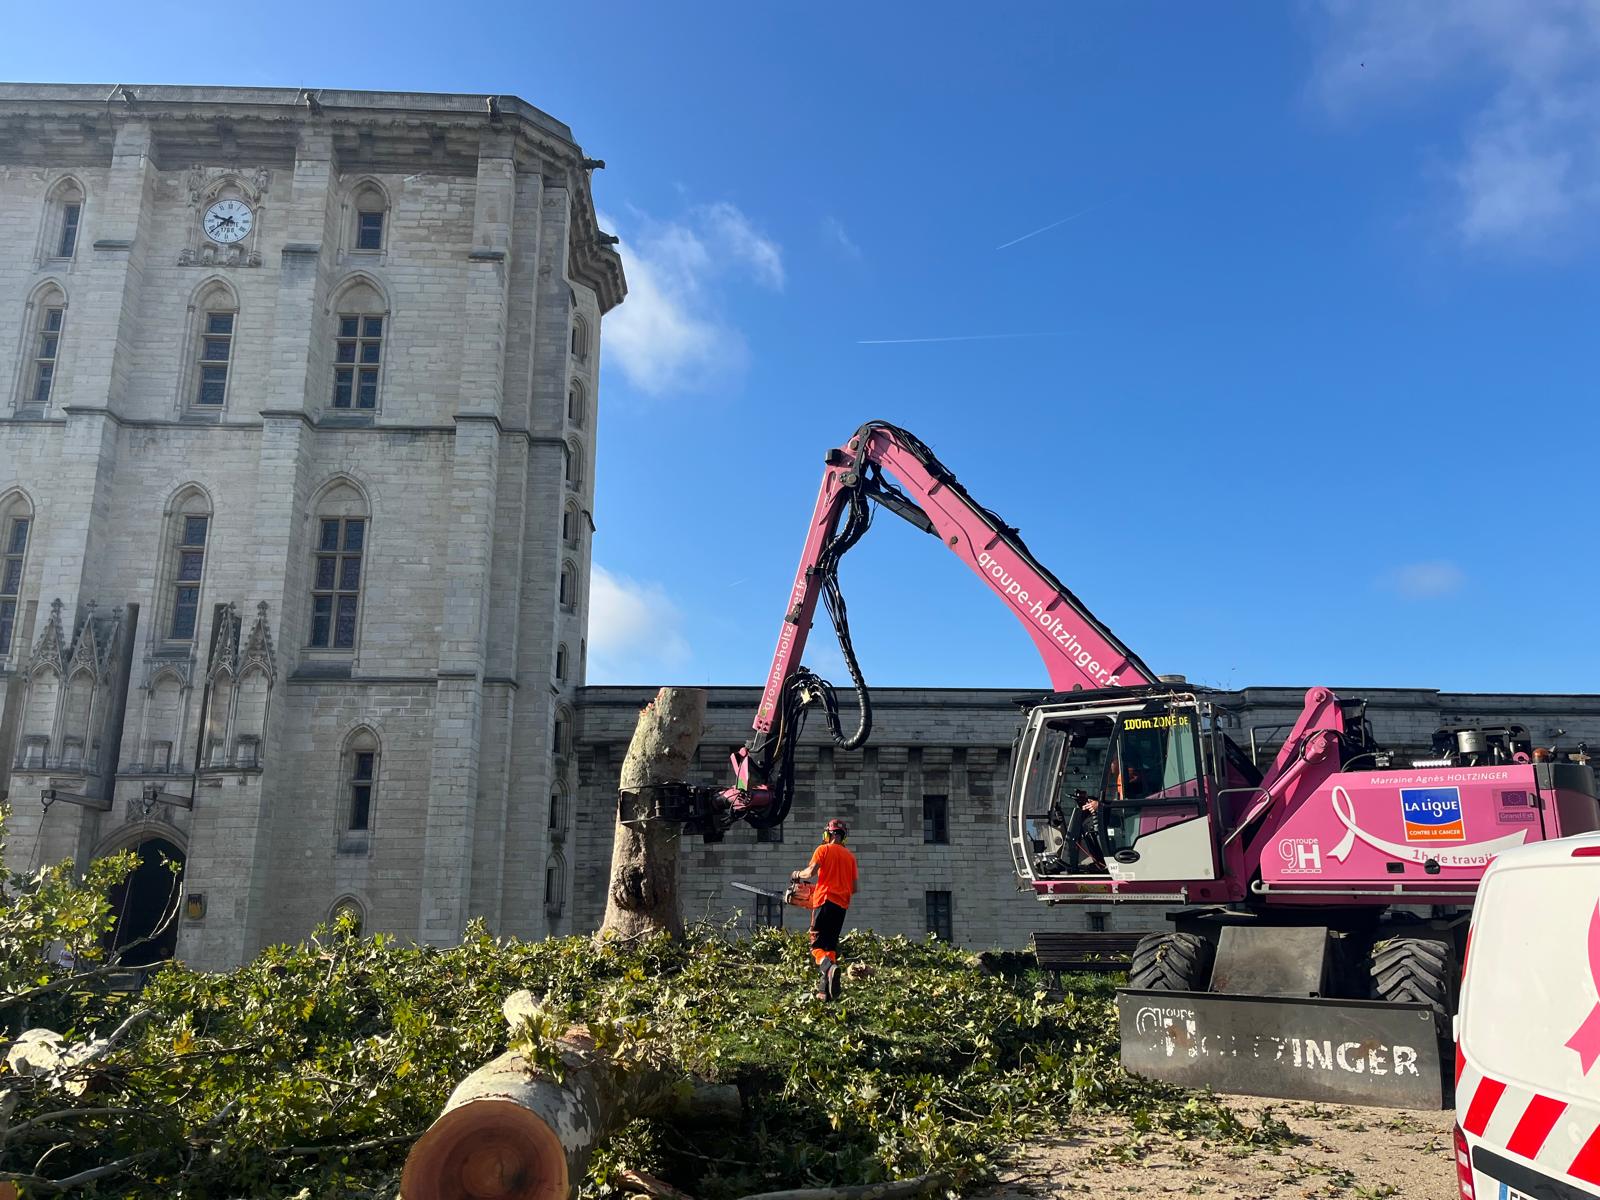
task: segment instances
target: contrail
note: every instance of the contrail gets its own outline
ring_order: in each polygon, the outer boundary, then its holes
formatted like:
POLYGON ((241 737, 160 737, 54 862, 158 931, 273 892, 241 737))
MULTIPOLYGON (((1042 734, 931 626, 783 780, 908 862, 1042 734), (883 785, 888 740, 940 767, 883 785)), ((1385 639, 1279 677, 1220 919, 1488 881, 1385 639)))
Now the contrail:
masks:
POLYGON ((1056 337, 1065 336, 1067 331, 1036 333, 1005 333, 884 339, 868 339, 858 340, 855 344, 868 345, 962 342, 966 341, 1056 337))
POLYGON ((1092 207, 1083 209, 998 246, 994 249, 1002 250, 1039 235, 1080 217, 1092 211, 1092 207))

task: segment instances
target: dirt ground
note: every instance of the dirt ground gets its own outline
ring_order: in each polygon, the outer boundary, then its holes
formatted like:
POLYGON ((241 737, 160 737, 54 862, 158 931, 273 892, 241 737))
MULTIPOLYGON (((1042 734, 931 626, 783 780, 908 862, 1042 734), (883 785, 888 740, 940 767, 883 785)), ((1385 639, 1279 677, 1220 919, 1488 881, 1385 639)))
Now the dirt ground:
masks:
POLYGON ((1375 1200, 1391 1196, 1407 1200, 1457 1200, 1451 1145, 1452 1113, 1407 1111, 1230 1097, 1229 1104, 1248 1123, 1256 1123, 1266 1108, 1290 1127, 1300 1140, 1278 1151, 1196 1139, 1179 1141, 1164 1133, 1138 1137, 1125 1125, 1112 1123, 1027 1147, 1003 1174, 1000 1186, 983 1193, 983 1200, 1043 1200, 1056 1197, 1195 1197, 1201 1200, 1375 1200))

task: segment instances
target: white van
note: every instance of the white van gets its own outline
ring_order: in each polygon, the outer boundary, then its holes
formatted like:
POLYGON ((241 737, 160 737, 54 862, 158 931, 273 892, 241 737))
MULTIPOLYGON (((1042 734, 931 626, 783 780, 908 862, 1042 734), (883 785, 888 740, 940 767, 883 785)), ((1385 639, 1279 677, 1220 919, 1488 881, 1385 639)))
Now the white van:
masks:
POLYGON ((1456 1031, 1456 1161, 1461 1200, 1583 1200, 1600 1196, 1600 834, 1588 834, 1516 848, 1497 857, 1482 879, 1473 914, 1456 1031))

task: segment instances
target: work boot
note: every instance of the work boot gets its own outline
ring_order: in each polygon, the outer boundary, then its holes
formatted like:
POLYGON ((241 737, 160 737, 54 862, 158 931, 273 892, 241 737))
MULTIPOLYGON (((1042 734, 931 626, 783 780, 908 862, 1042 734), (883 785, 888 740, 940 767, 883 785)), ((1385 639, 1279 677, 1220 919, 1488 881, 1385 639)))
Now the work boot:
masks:
POLYGON ((818 994, 819 999, 830 1000, 836 998, 838 994, 838 985, 836 965, 833 960, 824 958, 819 965, 820 971, 820 983, 818 994))

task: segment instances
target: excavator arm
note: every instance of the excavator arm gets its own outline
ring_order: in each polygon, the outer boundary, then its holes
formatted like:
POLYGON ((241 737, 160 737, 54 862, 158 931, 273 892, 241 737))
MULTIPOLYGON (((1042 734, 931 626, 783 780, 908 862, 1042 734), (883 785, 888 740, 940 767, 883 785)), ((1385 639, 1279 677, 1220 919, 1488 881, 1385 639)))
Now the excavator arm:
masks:
POLYGON ((850 641, 847 613, 837 576, 839 561, 867 530, 876 507, 885 508, 938 539, 975 573, 1024 626, 1043 659, 1053 687, 1062 692, 1154 683, 1155 674, 1029 551, 1016 529, 976 502, 923 442, 910 433, 883 421, 864 424, 844 445, 830 452, 749 741, 732 756, 736 786, 721 793, 721 820, 729 824, 741 818, 760 828, 777 824, 787 816, 793 789, 793 755, 808 707, 822 705, 836 743, 849 750, 864 744, 871 730, 871 701, 850 641), (860 719, 856 732, 846 735, 840 726, 834 689, 801 664, 818 601, 827 607, 858 696, 860 719))

